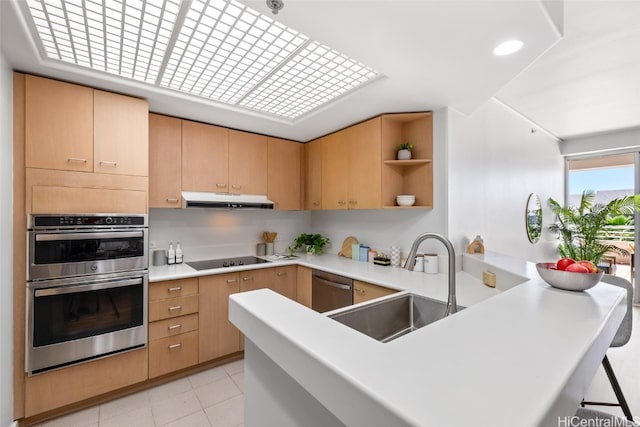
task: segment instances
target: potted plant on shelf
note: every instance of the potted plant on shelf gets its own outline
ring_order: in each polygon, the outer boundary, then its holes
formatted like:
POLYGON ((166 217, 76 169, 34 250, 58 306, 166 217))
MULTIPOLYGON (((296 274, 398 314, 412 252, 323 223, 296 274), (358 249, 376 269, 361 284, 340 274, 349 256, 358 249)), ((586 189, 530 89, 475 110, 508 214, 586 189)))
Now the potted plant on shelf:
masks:
POLYGON ((411 151, 413 148, 413 144, 409 142, 405 142, 400 144, 399 144, 398 148, 397 157, 398 160, 410 160, 411 158, 411 151))
POLYGON ((561 257, 577 260, 587 260, 597 265, 601 258, 608 252, 613 252, 622 256, 630 256, 629 251, 610 243, 605 242, 609 239, 609 233, 611 218, 622 215, 632 215, 636 212, 640 212, 640 196, 628 196, 612 200, 606 204, 600 203, 595 203, 595 193, 591 190, 586 190, 582 193, 578 207, 569 206, 565 208, 552 198, 547 201, 551 210, 556 217, 556 222, 549 226, 549 230, 558 236, 561 240, 558 246, 558 251, 561 257))
POLYGON ((304 246, 307 253, 310 254, 320 254, 324 246, 330 243, 330 239, 322 236, 321 234, 313 234, 301 233, 294 241, 294 245, 290 246, 289 250, 292 255, 296 251, 304 246))

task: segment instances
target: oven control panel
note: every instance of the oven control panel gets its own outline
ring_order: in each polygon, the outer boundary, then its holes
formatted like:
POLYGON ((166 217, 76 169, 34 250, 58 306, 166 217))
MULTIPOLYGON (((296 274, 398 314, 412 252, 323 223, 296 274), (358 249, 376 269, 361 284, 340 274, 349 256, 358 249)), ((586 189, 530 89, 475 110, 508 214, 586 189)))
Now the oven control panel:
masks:
POLYGON ((32 215, 29 219, 29 228, 35 229, 48 228, 77 227, 119 227, 147 226, 147 215, 111 215, 105 214, 103 215, 97 214, 95 215, 32 215))

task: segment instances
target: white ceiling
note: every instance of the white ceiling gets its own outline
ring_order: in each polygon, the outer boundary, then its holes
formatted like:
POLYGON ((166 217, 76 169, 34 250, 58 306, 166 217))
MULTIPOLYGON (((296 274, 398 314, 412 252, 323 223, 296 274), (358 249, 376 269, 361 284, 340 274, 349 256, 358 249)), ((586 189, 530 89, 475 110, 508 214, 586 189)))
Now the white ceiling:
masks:
MULTIPOLYGON (((535 0, 471 1, 390 0, 384 1, 354 0, 342 1, 284 0, 285 6, 275 19, 377 70, 384 77, 314 112, 294 121, 270 117, 237 109, 148 84, 141 83, 63 63, 44 59, 40 56, 15 2, 2 0, 0 4, 2 8, 1 36, 2 49, 15 70, 43 75, 148 98, 151 111, 302 141, 307 141, 366 118, 385 112, 430 110, 448 106, 468 114, 491 97, 557 41, 559 36, 541 3, 535 0), (491 53, 497 43, 516 37, 526 42, 524 48, 513 56, 497 57, 491 53)), ((241 2, 263 13, 271 14, 263 0, 241 2)), ((506 95, 504 101, 518 109, 506 95)))
POLYGON ((578 136, 640 127, 640 1, 599 1, 565 0, 564 38, 496 94, 497 98, 559 138, 568 139, 578 136))

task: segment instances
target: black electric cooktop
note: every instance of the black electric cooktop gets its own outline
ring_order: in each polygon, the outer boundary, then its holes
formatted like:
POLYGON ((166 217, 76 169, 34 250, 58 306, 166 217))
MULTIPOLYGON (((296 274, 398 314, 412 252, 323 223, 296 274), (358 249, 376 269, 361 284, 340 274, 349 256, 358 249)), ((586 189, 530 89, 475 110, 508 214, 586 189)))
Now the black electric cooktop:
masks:
POLYGON ((237 257, 198 261, 188 262, 186 264, 199 271, 204 270, 246 265, 258 264, 263 263, 268 263, 269 261, 252 256, 246 256, 244 257, 237 257))

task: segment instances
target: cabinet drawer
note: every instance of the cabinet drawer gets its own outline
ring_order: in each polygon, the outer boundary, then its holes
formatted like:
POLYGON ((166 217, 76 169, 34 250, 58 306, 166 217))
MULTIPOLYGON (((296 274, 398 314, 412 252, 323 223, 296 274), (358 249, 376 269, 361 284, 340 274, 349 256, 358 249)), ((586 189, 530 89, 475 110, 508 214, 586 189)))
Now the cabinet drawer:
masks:
POLYGON ((149 284, 149 301, 156 301, 171 298, 197 294, 198 292, 198 278, 190 278, 188 279, 175 280, 152 283, 149 284))
POLYGON ((198 329, 198 314, 189 314, 191 315, 181 316, 153 322, 149 323, 149 339, 150 341, 177 335, 183 333, 190 332, 198 329))
POLYGON ((149 322, 180 316, 197 312, 198 310, 198 295, 191 295, 187 296, 162 300, 158 301, 149 302, 149 322))
POLYGON ((194 365, 198 362, 198 331, 193 331, 173 336, 151 341, 149 343, 149 377, 151 378, 194 365))

